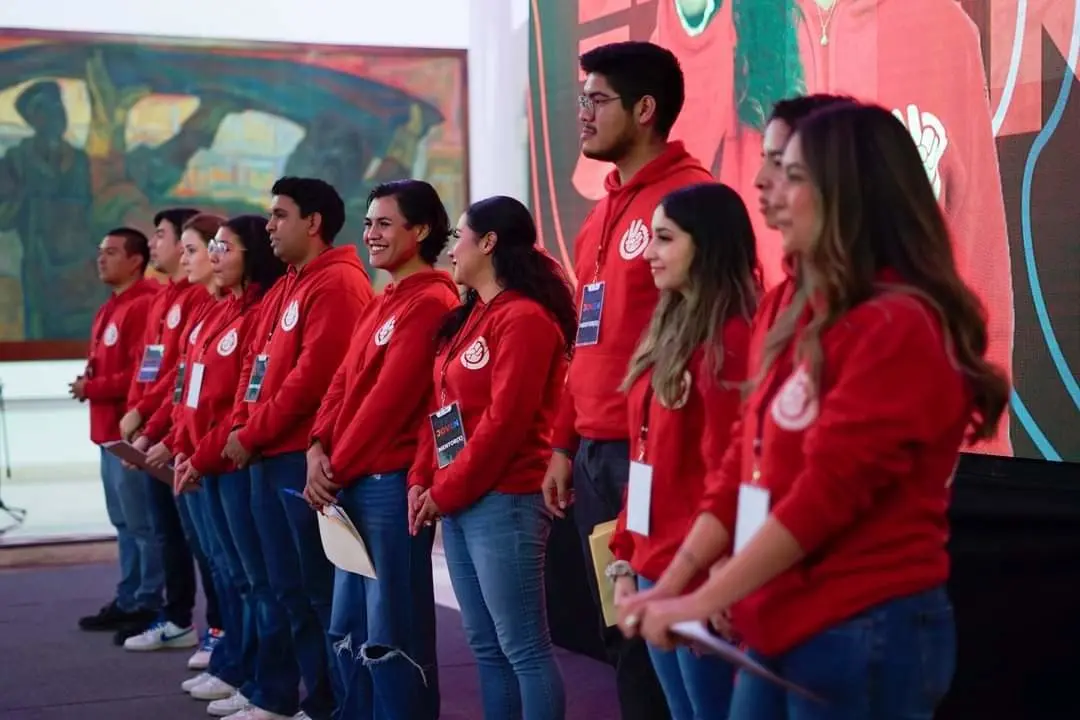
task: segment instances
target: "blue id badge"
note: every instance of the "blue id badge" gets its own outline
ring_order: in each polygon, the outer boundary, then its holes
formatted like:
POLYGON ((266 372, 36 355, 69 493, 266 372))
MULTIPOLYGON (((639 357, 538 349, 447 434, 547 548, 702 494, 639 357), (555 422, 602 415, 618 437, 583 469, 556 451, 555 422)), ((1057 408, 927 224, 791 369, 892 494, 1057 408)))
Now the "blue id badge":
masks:
POLYGON ((267 369, 269 359, 267 354, 260 354, 255 359, 249 381, 245 391, 244 402, 253 403, 258 400, 267 369))
POLYGON ((584 286, 581 311, 575 344, 579 347, 598 344, 603 305, 604 301, 605 283, 601 281, 584 286))
POLYGON ((146 346, 139 368, 137 378, 137 382, 142 383, 149 383, 154 382, 157 378, 162 365, 164 350, 164 345, 157 344, 146 346))

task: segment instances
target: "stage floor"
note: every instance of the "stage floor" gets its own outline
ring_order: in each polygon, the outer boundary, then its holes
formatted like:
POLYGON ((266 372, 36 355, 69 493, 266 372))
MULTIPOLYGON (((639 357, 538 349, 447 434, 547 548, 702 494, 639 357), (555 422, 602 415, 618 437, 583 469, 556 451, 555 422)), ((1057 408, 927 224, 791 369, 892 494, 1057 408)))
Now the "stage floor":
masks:
MULTIPOLYGON (((80 632, 76 618, 95 611, 110 597, 115 581, 115 567, 109 563, 58 567, 0 570, 0 716, 6 720, 108 720, 149 717, 158 720, 206 718, 205 704, 188 698, 178 687, 190 674, 184 666, 190 651, 132 654, 112 645, 110 634, 80 632)), ((466 645, 458 613, 447 597, 445 579, 439 592, 438 633, 443 720, 477 720, 483 717, 479 703, 478 680, 473 658, 466 645)), ((614 720, 617 716, 613 672, 609 667, 590 659, 558 649, 557 654, 567 688, 569 720, 614 720)), ((436 568, 436 576, 446 571, 436 568)))

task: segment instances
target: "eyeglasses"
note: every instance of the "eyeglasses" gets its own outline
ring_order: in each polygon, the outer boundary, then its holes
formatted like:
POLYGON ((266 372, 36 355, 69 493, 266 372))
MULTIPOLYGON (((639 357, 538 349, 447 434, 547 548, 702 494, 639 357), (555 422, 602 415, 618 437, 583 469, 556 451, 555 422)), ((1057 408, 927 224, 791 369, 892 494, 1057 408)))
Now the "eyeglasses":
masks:
POLYGON ((209 254, 226 254, 232 249, 229 244, 216 238, 212 238, 209 242, 207 246, 209 254))
POLYGON ((589 114, 593 114, 598 106, 604 105, 613 101, 621 99, 621 96, 591 95, 581 94, 578 99, 580 109, 589 114))

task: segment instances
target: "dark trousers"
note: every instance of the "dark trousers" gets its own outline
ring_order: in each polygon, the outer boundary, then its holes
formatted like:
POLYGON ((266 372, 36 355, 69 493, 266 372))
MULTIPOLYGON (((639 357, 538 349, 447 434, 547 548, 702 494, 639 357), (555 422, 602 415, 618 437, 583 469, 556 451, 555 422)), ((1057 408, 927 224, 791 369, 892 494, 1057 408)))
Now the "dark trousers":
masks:
MULTIPOLYGON (((171 486, 157 480, 147 474, 146 478, 150 485, 151 520, 155 539, 161 548, 165 585, 165 601, 161 613, 162 619, 172 622, 180 628, 186 628, 192 625, 197 586, 195 562, 191 546, 197 544, 190 516, 185 512, 183 518, 171 486), (188 539, 191 535, 191 545, 188 539)), ((207 564, 203 578, 203 583, 208 595, 208 608, 216 613, 216 599, 213 595, 211 575, 207 564)))
POLYGON ((594 616, 587 620, 599 626, 608 659, 616 668, 616 681, 622 719, 627 720, 664 720, 670 717, 665 697, 650 659, 646 645, 639 637, 627 641, 617 627, 605 627, 600 610, 599 590, 592 565, 588 539, 596 525, 615 519, 622 505, 629 474, 629 444, 625 441, 596 441, 583 439, 573 464, 574 516, 584 553, 586 573, 594 602, 594 616))

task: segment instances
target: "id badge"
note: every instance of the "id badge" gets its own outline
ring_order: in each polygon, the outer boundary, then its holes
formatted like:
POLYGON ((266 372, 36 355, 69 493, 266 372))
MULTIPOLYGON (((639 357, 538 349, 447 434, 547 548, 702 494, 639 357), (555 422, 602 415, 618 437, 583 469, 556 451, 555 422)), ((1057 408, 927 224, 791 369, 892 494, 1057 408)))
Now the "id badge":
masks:
POLYGON ((442 469, 448 466, 464 448, 466 443, 465 433, 460 411, 458 404, 455 402, 445 406, 429 416, 434 438, 438 468, 442 469))
POLYGON ((268 363, 269 358, 267 354, 260 354, 255 358, 249 382, 245 392, 244 401, 250 403, 257 402, 264 379, 268 363))
POLYGON ((604 301, 605 283, 602 281, 586 285, 583 292, 581 312, 576 337, 576 345, 581 346, 594 345, 598 343, 603 305, 604 301))
POLYGON ((164 352, 164 345, 146 345, 137 376, 137 382, 144 383, 150 383, 156 380, 162 364, 164 352))
POLYGON ((179 403, 182 400, 184 383, 185 379, 186 363, 182 360, 178 363, 177 370, 176 383, 175 383, 172 401, 174 405, 179 403))
POLYGON ((640 462, 632 461, 630 465, 627 499, 626 528, 630 531, 648 537, 650 528, 651 494, 653 475, 653 470, 651 466, 640 462))
POLYGON ((194 363, 191 370, 191 377, 189 383, 185 403, 187 407, 194 409, 198 408, 199 397, 204 374, 205 366, 203 363, 194 363))
POLYGON ((757 485, 743 483, 740 487, 738 498, 734 546, 734 552, 737 553, 750 541, 767 519, 769 513, 770 497, 769 490, 757 485))

